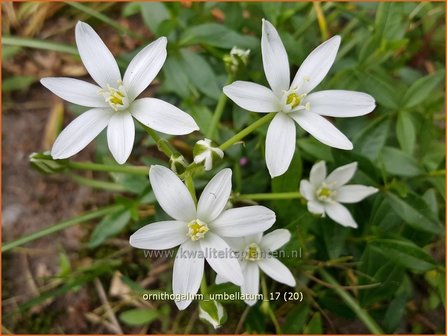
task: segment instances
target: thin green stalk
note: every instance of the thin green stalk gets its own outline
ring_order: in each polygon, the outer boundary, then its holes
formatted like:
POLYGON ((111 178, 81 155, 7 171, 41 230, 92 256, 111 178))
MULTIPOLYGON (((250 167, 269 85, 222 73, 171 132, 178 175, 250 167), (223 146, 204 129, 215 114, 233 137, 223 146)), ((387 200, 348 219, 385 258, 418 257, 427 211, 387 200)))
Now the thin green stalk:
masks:
POLYGON ((286 192, 282 193, 269 193, 247 194, 242 194, 237 196, 237 199, 241 199, 260 200, 267 200, 288 199, 295 199, 302 198, 302 195, 298 192, 286 192))
POLYGON ((269 294, 266 283, 265 277, 262 273, 261 276, 261 285, 263 293, 264 299, 264 300, 262 304, 261 309, 262 311, 262 306, 264 307, 264 313, 268 314, 274 325, 276 332, 277 335, 281 335, 282 331, 277 319, 272 309, 268 300, 269 296, 269 294))
POLYGON ((264 116, 248 126, 244 129, 239 132, 225 142, 219 147, 222 151, 227 149, 235 143, 241 140, 261 126, 267 123, 272 120, 276 113, 269 113, 264 116))
POLYGON ((323 41, 327 40, 329 36, 326 19, 325 18, 323 10, 322 10, 320 2, 313 2, 313 4, 316 14, 319 26, 321 33, 322 39, 323 41))
POLYGON ((208 295, 208 288, 206 278, 204 273, 203 275, 200 286, 201 294, 203 294, 205 297, 207 293, 208 295))
MULTIPOLYGON (((206 137, 210 139, 214 139, 214 136, 217 131, 218 126, 222 115, 225 108, 226 103, 228 99, 226 95, 222 92, 219 98, 215 109, 213 115, 210 126, 206 134, 206 137)), ((230 84, 233 80, 232 76, 230 74, 228 77, 227 84, 230 84)))
POLYGON ((161 151, 169 158, 173 155, 178 153, 173 149, 172 149, 168 142, 164 139, 159 136, 155 131, 148 127, 144 125, 142 125, 144 129, 152 138, 155 142, 159 150, 161 151))
POLYGON ((3 245, 1 251, 4 252, 8 251, 14 248, 59 231, 63 230, 67 228, 86 221, 104 216, 111 212, 113 212, 123 207, 123 205, 113 205, 109 206, 83 214, 83 215, 60 222, 22 237, 14 241, 7 243, 3 245))
POLYGON ((357 316, 364 324, 373 334, 384 334, 383 330, 379 326, 373 319, 364 309, 360 307, 356 300, 345 290, 341 287, 335 279, 327 272, 323 269, 320 269, 319 271, 324 280, 329 283, 333 286, 335 291, 341 298, 353 311, 357 316))
POLYGON ((2 45, 16 46, 47 50, 53 51, 62 52, 74 55, 78 55, 77 49, 73 46, 65 44, 52 42, 44 40, 33 39, 27 38, 8 36, 2 36, 2 45))
POLYGON ((123 173, 139 175, 148 175, 149 168, 145 166, 140 166, 118 165, 113 165, 101 164, 89 162, 73 162, 69 161, 67 165, 69 168, 74 169, 82 170, 99 171, 108 172, 123 173))
POLYGON ((115 21, 111 19, 107 16, 100 12, 81 3, 77 2, 65 2, 69 5, 92 16, 116 29, 118 31, 124 34, 127 34, 132 37, 141 40, 146 40, 142 35, 138 34, 131 30, 122 26, 115 21))
POLYGON ((124 192, 126 190, 123 186, 113 182, 91 179, 83 177, 78 175, 72 174, 70 177, 76 182, 82 185, 94 188, 110 191, 124 192))
POLYGON ((186 186, 190 193, 195 204, 197 204, 197 199, 195 191, 195 188, 192 176, 190 173, 186 173, 184 177, 185 177, 185 182, 186 186))

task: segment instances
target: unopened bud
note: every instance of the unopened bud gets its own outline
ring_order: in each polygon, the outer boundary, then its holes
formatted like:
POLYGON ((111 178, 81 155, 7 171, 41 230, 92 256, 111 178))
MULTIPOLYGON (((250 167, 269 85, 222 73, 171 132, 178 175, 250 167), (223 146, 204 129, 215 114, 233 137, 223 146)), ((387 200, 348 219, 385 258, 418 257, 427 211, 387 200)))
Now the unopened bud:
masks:
POLYGON ((216 144, 209 139, 204 139, 198 141, 195 145, 193 151, 194 158, 194 162, 197 164, 204 162, 204 167, 206 171, 211 170, 213 166, 213 162, 219 159, 222 159, 224 155, 223 151, 219 148, 218 148, 216 144))
POLYGON ((203 321, 207 322, 212 325, 214 329, 220 328, 225 321, 226 317, 225 311, 223 307, 219 302, 215 301, 201 301, 199 305, 199 318, 203 321))
POLYGON ((227 68, 227 70, 231 73, 236 74, 240 70, 246 66, 248 62, 248 58, 251 50, 247 49, 248 50, 237 48, 238 47, 233 47, 230 52, 229 54, 225 55, 223 59, 227 68))
POLYGON ((64 171, 67 167, 68 159, 57 160, 53 159, 49 151, 41 153, 33 153, 29 155, 29 162, 31 163, 32 167, 44 174, 51 174, 58 173, 64 171))
POLYGON ((172 154, 170 158, 170 166, 171 170, 177 174, 182 174, 185 170, 188 164, 183 155, 177 154, 172 154))

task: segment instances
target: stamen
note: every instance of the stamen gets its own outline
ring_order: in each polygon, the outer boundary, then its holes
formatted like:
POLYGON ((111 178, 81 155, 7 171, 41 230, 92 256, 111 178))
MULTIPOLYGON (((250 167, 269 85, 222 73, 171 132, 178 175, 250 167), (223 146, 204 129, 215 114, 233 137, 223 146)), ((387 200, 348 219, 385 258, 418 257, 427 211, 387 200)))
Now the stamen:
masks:
POLYGON ((207 224, 202 221, 198 219, 189 222, 188 225, 188 237, 189 237, 194 241, 204 238, 206 233, 209 231, 207 224))
POLYGON ((251 261, 255 261, 260 259, 261 255, 261 251, 257 244, 253 243, 247 247, 246 252, 245 259, 251 261))
POLYGON ((317 199, 318 199, 321 201, 332 201, 332 200, 336 193, 337 192, 330 187, 330 186, 325 183, 321 183, 323 184, 317 189, 316 194, 317 199))

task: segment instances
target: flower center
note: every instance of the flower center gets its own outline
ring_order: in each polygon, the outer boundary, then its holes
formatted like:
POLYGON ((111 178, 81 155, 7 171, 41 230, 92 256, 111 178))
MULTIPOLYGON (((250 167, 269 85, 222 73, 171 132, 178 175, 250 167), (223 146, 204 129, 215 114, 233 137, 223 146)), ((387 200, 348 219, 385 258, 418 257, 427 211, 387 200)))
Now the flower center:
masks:
POLYGON ((324 183, 320 186, 321 187, 317 189, 316 194, 317 199, 321 201, 331 201, 333 197, 336 193, 336 191, 332 189, 327 185, 324 183))
POLYGON ((286 103, 292 107, 293 108, 298 107, 301 101, 300 97, 294 92, 287 96, 286 103))
POLYGON ((200 220, 196 219, 188 223, 188 237, 189 237, 194 241, 204 238, 206 233, 209 231, 207 224, 200 220))
POLYGON ((261 251, 257 244, 253 243, 247 247, 245 255, 245 259, 251 261, 255 261, 260 259, 261 251))
POLYGON ((298 93, 298 89, 293 89, 288 91, 284 91, 282 99, 282 111, 286 113, 293 112, 291 111, 305 110, 303 109, 309 110, 310 108, 310 103, 307 103, 303 105, 303 101, 306 95, 307 94, 300 94, 298 93))
POLYGON ((129 105, 129 100, 127 96, 127 93, 122 83, 122 81, 118 81, 118 88, 111 87, 108 83, 107 89, 101 89, 99 93, 104 96, 105 101, 107 102, 114 111, 125 110, 129 105))

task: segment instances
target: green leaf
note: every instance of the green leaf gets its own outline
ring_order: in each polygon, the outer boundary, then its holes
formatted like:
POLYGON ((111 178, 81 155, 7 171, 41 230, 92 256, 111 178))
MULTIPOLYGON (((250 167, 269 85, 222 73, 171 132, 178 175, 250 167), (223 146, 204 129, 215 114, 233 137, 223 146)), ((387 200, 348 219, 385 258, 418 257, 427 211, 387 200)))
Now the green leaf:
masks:
POLYGON ((205 24, 197 25, 186 29, 181 36, 180 41, 180 45, 204 44, 221 48, 230 49, 235 46, 241 48, 256 49, 259 44, 258 39, 253 37, 254 36, 243 35, 231 30, 223 25, 215 23, 207 23, 205 24))
POLYGON ((137 309, 132 309, 124 312, 119 315, 120 320, 125 323, 132 326, 137 326, 149 324, 158 318, 160 314, 156 310, 152 309, 144 309, 141 308, 137 309))
POLYGON ((182 49, 181 54, 185 71, 190 80, 201 92, 210 97, 216 99, 220 96, 221 92, 218 86, 217 82, 217 78, 215 73, 204 57, 199 54, 186 49, 182 49))
POLYGON ((323 236, 324 242, 329 259, 334 259, 339 257, 343 249, 345 240, 349 233, 349 230, 334 222, 328 219, 323 219, 325 220, 320 220, 322 227, 323 236))
POLYGON ((304 324, 309 314, 310 308, 308 304, 302 304, 295 305, 290 311, 287 315, 283 327, 283 332, 287 334, 300 334, 303 329, 304 324))
POLYGON ((410 177, 420 175, 424 173, 422 169, 414 158, 408 154, 396 148, 390 147, 384 147, 381 154, 381 161, 384 167, 387 172, 393 175, 402 176, 406 176, 410 177))
POLYGON ((171 57, 166 60, 165 64, 162 69, 165 78, 164 87, 170 91, 175 93, 181 97, 185 98, 189 96, 190 90, 189 86, 190 84, 189 78, 188 78, 180 60, 175 57, 171 57))
POLYGON ((412 242, 408 241, 393 239, 377 239, 370 242, 371 247, 384 255, 391 260, 400 265, 412 270, 425 272, 436 267, 437 265, 430 255, 429 255, 421 248, 412 242))
POLYGON ((408 112, 403 111, 398 114, 396 128, 396 133, 399 144, 403 151, 410 155, 413 153, 416 140, 416 134, 414 125, 410 116, 408 112))
POLYGON ((354 151, 363 155, 371 160, 376 160, 380 152, 385 144, 388 134, 390 122, 389 118, 379 118, 366 127, 353 139, 354 145, 354 151))
POLYGON ((141 8, 141 13, 145 24, 154 34, 158 35, 157 32, 158 28, 162 22, 170 18, 170 15, 164 3, 158 2, 145 2, 140 4, 141 8))
POLYGON ((410 108, 418 105, 425 101, 433 91, 436 87, 444 78, 444 71, 440 71, 436 73, 422 78, 421 78, 413 83, 404 96, 402 101, 405 108, 410 108))
POLYGON ((322 334, 323 332, 323 328, 322 323, 321 316, 319 312, 316 312, 313 316, 309 322, 304 328, 303 333, 306 334, 322 334))
POLYGON ((440 222, 432 215, 430 215, 430 210, 423 200, 419 200, 414 195, 404 200, 391 193, 387 193, 384 195, 398 216, 410 226, 416 229, 431 233, 440 234, 443 232, 443 228, 440 222))
POLYGON ((33 76, 16 76, 8 78, 2 80, 2 92, 21 91, 28 89, 36 80, 37 79, 33 76))
POLYGON ((311 136, 307 138, 302 138, 297 141, 299 148, 303 150, 303 151, 314 159, 321 160, 328 162, 333 162, 334 160, 330 147, 323 144, 311 136))
POLYGON ((126 226, 130 219, 131 215, 129 210, 125 209, 108 215, 104 217, 101 221, 95 228, 92 234, 91 238, 89 242, 89 247, 93 248, 99 246, 103 241, 112 236, 118 233, 126 226))
POLYGON ((397 96, 395 92, 395 88, 387 81, 377 75, 366 73, 359 74, 361 80, 364 87, 368 88, 368 93, 374 97, 377 102, 379 106, 382 105, 393 110, 397 110, 398 106, 397 96))
POLYGON ((187 110, 191 115, 197 123, 199 127, 202 131, 207 129, 209 126, 211 122, 212 118, 212 113, 208 107, 204 105, 201 105, 194 103, 186 105, 188 106, 187 110))

